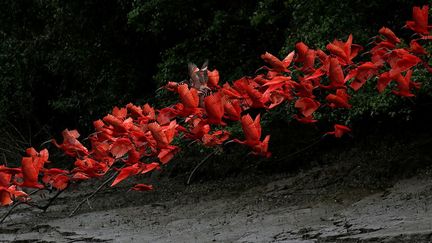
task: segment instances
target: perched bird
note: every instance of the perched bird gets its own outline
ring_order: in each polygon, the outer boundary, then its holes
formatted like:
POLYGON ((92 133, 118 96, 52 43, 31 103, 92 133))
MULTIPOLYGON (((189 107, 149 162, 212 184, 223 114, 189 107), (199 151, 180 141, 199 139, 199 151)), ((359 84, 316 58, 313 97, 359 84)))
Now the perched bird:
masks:
POLYGON ((195 64, 191 63, 188 64, 188 68, 189 78, 188 82, 187 82, 190 88, 194 88, 198 91, 199 99, 199 107, 203 107, 204 105, 204 98, 210 95, 212 91, 211 90, 208 86, 207 84, 209 79, 208 72, 208 61, 205 61, 201 68, 198 68, 195 64))
POLYGON ((421 35, 427 35, 429 34, 429 30, 432 29, 432 25, 428 25, 428 15, 429 9, 428 5, 425 5, 420 8, 421 7, 413 7, 413 13, 412 11, 413 16, 413 20, 406 21, 406 23, 405 27, 406 27, 421 35))

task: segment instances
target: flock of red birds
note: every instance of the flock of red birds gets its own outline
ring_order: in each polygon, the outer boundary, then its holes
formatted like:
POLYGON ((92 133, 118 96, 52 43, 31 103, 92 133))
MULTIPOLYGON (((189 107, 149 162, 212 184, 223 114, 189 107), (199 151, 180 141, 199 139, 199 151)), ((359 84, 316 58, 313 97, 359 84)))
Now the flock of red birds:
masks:
MULTIPOLYGON (((432 38, 429 34, 432 26, 428 25, 428 6, 413 7, 413 20, 407 21, 405 27, 413 31, 415 38, 406 45, 388 28, 381 28, 369 53, 370 61, 357 63, 353 61, 364 48, 353 43, 352 35, 345 41, 335 40, 326 46, 327 51, 312 49, 302 42, 296 44, 294 50, 281 60, 269 53, 265 53, 260 57, 269 65, 260 68, 261 73, 253 77, 244 77, 231 83, 219 84, 219 74, 217 70, 209 71, 206 64, 199 68, 193 64, 189 65, 189 80, 184 82, 169 82, 163 88, 175 93, 179 96, 181 102, 158 110, 147 104, 140 106, 130 104, 122 108, 115 107, 112 112, 94 123, 95 132, 89 136, 90 149, 83 145, 78 139, 80 135, 76 130, 64 130, 62 143, 52 140, 53 144, 75 160, 72 171, 50 167, 48 150, 44 149, 38 152, 33 147, 26 150, 27 156, 22 158, 21 166, 16 168, 0 165, 0 205, 5 206, 18 202, 25 202, 31 199, 22 188, 50 189, 65 190, 70 184, 93 178, 102 178, 110 171, 119 171, 111 187, 131 176, 150 172, 169 162, 180 149, 172 143, 175 138, 192 140, 208 147, 221 146, 228 142, 235 142, 248 146, 255 155, 270 156, 268 149, 270 136, 261 137, 260 114, 253 118, 246 112, 250 109, 270 110, 285 102, 290 102, 298 112, 293 117, 301 123, 315 123, 314 113, 321 107, 328 106, 335 109, 342 108, 351 109, 350 99, 347 90, 357 91, 369 80, 377 80, 377 88, 380 93, 389 88, 393 94, 406 97, 414 96, 413 91, 419 88, 421 84, 411 80, 413 68, 425 68, 432 73, 432 68, 428 66, 429 53, 422 46, 432 38), (244 140, 231 139, 231 134, 223 128, 234 122, 240 122, 244 135, 244 140), (317 89, 321 95, 316 98, 317 89)), ((339 137, 351 130, 342 124, 334 124, 334 130, 327 133, 339 137)), ((152 185, 138 184, 130 189, 140 191, 152 190, 152 185)))

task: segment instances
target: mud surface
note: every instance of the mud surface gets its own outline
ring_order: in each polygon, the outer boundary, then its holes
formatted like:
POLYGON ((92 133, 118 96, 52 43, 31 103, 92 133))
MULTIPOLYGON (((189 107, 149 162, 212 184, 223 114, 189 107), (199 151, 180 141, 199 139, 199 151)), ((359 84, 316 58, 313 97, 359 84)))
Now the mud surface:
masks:
MULTIPOLYGON (((312 169, 292 175, 241 176, 185 186, 182 179, 164 179, 157 184, 154 193, 127 192, 128 185, 118 188, 110 188, 103 190, 81 208, 75 216, 69 218, 68 215, 78 203, 95 189, 97 185, 82 185, 79 191, 71 190, 61 195, 53 206, 45 213, 23 206, 18 207, 14 212, 0 227, 0 242, 432 242, 432 176, 430 172, 423 172, 410 178, 401 180, 383 189, 377 190, 370 187, 352 185, 349 174, 341 174, 331 166, 312 169)), ((0 214, 4 213, 7 209, 1 209, 0 214)), ((35 199, 40 202, 44 199, 35 199)))

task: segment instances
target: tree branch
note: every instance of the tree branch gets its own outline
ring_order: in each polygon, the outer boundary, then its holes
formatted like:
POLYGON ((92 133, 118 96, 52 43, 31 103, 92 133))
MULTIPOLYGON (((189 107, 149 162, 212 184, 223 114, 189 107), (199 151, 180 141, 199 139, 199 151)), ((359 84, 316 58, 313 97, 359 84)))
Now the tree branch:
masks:
MULTIPOLYGON (((8 210, 9 211, 5 213, 7 214, 4 214, 0 220, 0 224, 4 222, 6 219, 13 211, 16 207, 22 204, 26 204, 25 202, 19 201, 17 202, 15 202, 13 206, 8 210)), ((38 189, 33 191, 28 194, 29 196, 32 195, 41 190, 42 189, 38 189)))
POLYGON ((6 219, 13 211, 16 207, 24 203, 22 202, 18 202, 14 204, 8 211, 8 213, 7 211, 5 215, 4 213, 4 215, 0 220, 0 224, 2 224, 6 219))
POLYGON ((216 154, 217 150, 214 150, 213 152, 209 154, 202 160, 200 162, 192 171, 190 174, 186 183, 186 185, 189 185, 194 174, 200 166, 206 162, 209 158, 215 154, 216 154))
POLYGON ((95 195, 107 184, 112 180, 118 175, 118 172, 116 172, 106 180, 91 194, 82 200, 74 209, 69 215, 69 217, 71 217, 78 211, 81 206, 95 195))

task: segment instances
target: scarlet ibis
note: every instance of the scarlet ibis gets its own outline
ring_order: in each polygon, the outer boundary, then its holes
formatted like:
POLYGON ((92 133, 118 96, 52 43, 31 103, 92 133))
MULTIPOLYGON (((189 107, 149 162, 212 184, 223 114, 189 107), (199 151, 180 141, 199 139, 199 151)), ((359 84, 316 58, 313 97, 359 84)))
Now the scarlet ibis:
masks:
POLYGON ((412 13, 413 17, 413 20, 406 21, 406 27, 412 30, 417 33, 424 35, 428 35, 429 34, 429 30, 432 29, 432 26, 428 25, 428 20, 429 6, 425 5, 420 8, 421 7, 413 7, 412 13))

